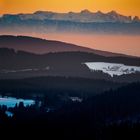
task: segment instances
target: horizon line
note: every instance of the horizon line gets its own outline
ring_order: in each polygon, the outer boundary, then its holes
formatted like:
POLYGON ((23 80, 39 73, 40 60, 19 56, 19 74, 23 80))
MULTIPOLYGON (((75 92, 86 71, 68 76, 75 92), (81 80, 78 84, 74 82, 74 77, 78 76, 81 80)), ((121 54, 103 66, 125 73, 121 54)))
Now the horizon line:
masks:
POLYGON ((87 11, 94 14, 94 13, 98 13, 99 12, 103 14, 107 14, 113 12, 114 12, 120 15, 135 18, 133 17, 137 17, 140 18, 138 15, 127 15, 119 12, 115 10, 110 10, 106 12, 104 12, 101 10, 93 11, 88 9, 84 9, 82 10, 77 11, 73 11, 59 12, 55 11, 51 10, 53 11, 49 10, 38 10, 31 12, 24 12, 12 13, 8 13, 0 14, 0 18, 1 17, 5 15, 12 15, 27 14, 33 14, 37 12, 49 12, 61 14, 75 13, 76 14, 81 13, 83 11, 87 11))

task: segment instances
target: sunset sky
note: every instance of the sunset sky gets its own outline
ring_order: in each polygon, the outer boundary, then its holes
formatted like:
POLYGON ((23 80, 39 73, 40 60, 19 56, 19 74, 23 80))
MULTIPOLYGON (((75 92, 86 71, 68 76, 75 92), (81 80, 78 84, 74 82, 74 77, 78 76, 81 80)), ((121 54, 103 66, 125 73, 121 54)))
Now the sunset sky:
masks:
POLYGON ((60 12, 64 12, 73 11, 78 12, 84 9, 88 9, 94 12, 99 10, 105 12, 112 11, 110 10, 115 10, 125 15, 132 15, 132 16, 136 15, 140 17, 140 0, 0 0, 0 13, 1 15, 7 13, 31 13, 38 10, 45 10, 60 12))
MULTIPOLYGON (((87 9, 93 12, 99 11, 99 10, 105 13, 114 10, 124 15, 131 16, 139 16, 140 18, 140 0, 0 0, 0 15, 7 14, 7 13, 11 14, 20 13, 32 13, 36 11, 42 10, 43 11, 50 11, 59 12, 61 13, 73 11, 74 12, 79 12, 82 10, 87 9)), ((96 49, 114 52, 123 53, 138 56, 140 56, 140 46, 139 48, 140 40, 140 36, 115 36, 117 35, 112 36, 102 35, 103 36, 95 35, 87 36, 80 34, 81 35, 67 34, 68 35, 62 34, 49 34, 45 35, 34 33, 34 35, 33 36, 30 32, 28 35, 28 33, 25 35, 38 37, 53 40, 57 40, 71 43, 79 45, 96 49)), ((11 34, 9 33, 4 33, 0 32, 2 34, 11 34)), ((18 31, 16 35, 19 35, 18 31)))

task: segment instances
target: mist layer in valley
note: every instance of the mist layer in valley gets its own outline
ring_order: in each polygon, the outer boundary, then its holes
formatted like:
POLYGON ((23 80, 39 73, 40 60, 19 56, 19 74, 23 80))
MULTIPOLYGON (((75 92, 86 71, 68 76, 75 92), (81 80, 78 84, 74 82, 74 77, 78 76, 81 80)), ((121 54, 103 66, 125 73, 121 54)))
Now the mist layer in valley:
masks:
POLYGON ((42 35, 43 38, 46 38, 50 40, 57 40, 66 42, 71 43, 73 43, 82 46, 88 47, 94 49, 106 51, 117 53, 119 53, 136 56, 140 56, 140 35, 134 36, 136 35, 127 35, 117 34, 119 35, 113 34, 71 34, 66 33, 62 34, 52 34, 42 35))

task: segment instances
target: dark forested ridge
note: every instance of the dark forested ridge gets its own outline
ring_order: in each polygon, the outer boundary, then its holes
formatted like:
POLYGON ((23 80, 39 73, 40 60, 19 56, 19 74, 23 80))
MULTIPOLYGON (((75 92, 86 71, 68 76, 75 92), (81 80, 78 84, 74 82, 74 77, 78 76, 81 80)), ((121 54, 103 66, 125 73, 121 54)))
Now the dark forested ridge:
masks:
POLYGON ((13 49, 1 48, 0 51, 0 79, 18 79, 30 77, 51 76, 56 76, 77 77, 89 78, 98 79, 102 79, 120 81, 126 82, 133 81, 138 81, 140 76, 140 74, 139 73, 120 76, 117 76, 113 78, 111 76, 100 71, 95 71, 93 72, 88 69, 88 67, 83 63, 88 62, 101 62, 120 63, 135 66, 140 66, 140 58, 124 57, 107 57, 91 53, 81 52, 67 52, 51 53, 40 55, 35 54, 22 51, 14 51, 13 49))
POLYGON ((82 78, 58 77, 39 77, 37 78, 31 78, 12 80, 14 79, 8 80, 0 80, 0 93, 4 95, 9 95, 19 97, 26 97, 39 96, 43 95, 43 96, 51 94, 51 93, 57 95, 59 94, 65 96, 71 95, 75 96, 84 97, 93 96, 102 92, 110 89, 114 89, 124 85, 126 85, 126 83, 122 83, 109 81, 103 80, 98 80, 82 78))

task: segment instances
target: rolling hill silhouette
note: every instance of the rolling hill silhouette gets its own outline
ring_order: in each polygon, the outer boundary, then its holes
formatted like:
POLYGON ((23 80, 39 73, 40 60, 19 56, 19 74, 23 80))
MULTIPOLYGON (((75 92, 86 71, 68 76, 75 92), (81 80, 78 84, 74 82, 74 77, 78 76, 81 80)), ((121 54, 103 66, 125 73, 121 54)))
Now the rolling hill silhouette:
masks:
POLYGON ((105 51, 97 50, 84 47, 72 44, 62 42, 58 41, 54 41, 48 40, 37 38, 25 36, 13 36, 4 35, 0 36, 0 48, 11 48, 15 50, 20 50, 29 52, 38 54, 42 54, 54 52, 77 52, 77 51, 81 52, 85 52, 92 53, 104 56, 124 56, 121 54, 113 53, 105 51))

